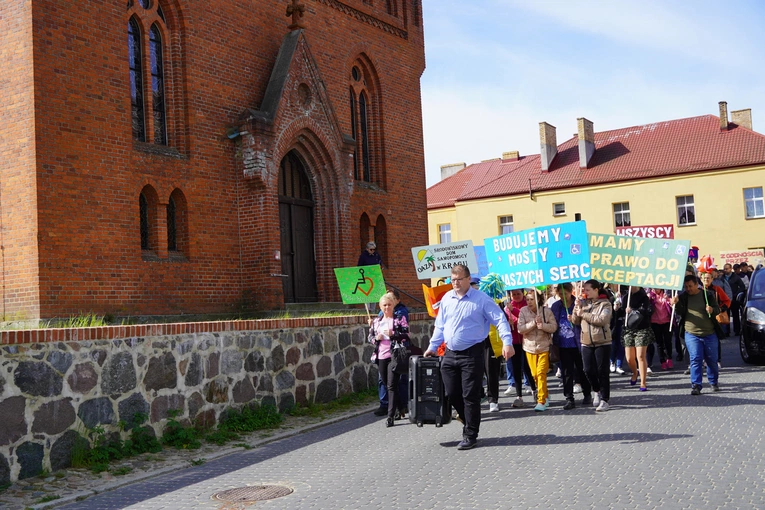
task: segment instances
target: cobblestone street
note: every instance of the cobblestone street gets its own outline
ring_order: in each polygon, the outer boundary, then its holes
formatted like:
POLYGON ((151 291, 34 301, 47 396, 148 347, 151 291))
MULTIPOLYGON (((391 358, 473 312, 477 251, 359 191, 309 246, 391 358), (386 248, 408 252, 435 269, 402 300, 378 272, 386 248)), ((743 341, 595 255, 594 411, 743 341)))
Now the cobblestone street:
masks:
POLYGON ((598 416, 591 407, 564 412, 562 395, 555 378, 550 376, 552 399, 549 411, 537 414, 530 408, 511 410, 509 397, 500 398, 501 412, 483 415, 478 447, 470 451, 455 450, 461 435, 458 422, 439 428, 426 425, 422 430, 406 421, 386 430, 383 420, 368 413, 246 451, 238 452, 195 467, 157 477, 65 506, 69 509, 130 509, 240 508, 244 506, 211 500, 213 494, 227 489, 262 484, 282 484, 295 489, 291 495, 258 503, 254 507, 310 509, 435 508, 485 509, 490 508, 688 508, 765 508, 762 429, 765 424, 763 368, 742 365, 733 338, 725 342, 719 392, 713 395, 707 385, 702 396, 690 396, 688 376, 683 375, 684 365, 649 379, 649 391, 643 395, 630 385, 628 376, 612 376, 611 410, 598 416))

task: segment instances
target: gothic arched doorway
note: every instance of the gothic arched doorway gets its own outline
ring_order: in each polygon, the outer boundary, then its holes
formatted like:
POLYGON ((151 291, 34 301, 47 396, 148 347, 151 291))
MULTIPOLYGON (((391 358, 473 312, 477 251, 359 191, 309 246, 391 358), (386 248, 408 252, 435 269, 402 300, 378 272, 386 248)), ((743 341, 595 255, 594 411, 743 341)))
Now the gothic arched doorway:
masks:
POLYGON ((314 251, 314 234, 313 211, 314 206, 310 183, 304 165, 295 151, 290 151, 282 160, 280 166, 278 195, 279 207, 282 271, 285 276, 283 280, 284 301, 287 303, 314 302, 318 300, 314 251))

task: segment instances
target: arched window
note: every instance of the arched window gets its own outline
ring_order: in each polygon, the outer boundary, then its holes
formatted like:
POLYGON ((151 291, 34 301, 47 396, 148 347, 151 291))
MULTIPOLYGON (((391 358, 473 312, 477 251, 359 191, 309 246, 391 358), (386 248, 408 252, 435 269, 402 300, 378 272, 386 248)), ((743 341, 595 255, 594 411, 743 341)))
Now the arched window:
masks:
POLYGON ((370 158, 369 147, 369 130, 368 121, 367 98, 365 92, 361 92, 359 99, 359 113, 360 135, 360 143, 363 174, 363 180, 367 182, 371 182, 370 158))
POLYGON ((131 99, 131 116, 133 136, 134 140, 167 146, 173 137, 167 113, 168 105, 167 92, 173 90, 171 80, 171 68, 166 60, 167 48, 171 43, 173 34, 168 30, 165 14, 160 7, 160 0, 130 0, 128 4, 128 52, 130 75, 131 99))
POLYGON ((150 63, 152 79, 153 114, 154 136, 154 143, 160 145, 167 145, 165 105, 163 59, 162 40, 159 28, 155 24, 151 26, 150 35, 150 63))
POLYGON ((176 205, 172 196, 171 196, 167 205, 167 235, 168 251, 177 251, 177 241, 176 218, 176 205))
POLYGON ((354 161, 354 178, 359 181, 374 183, 383 188, 385 187, 383 136, 379 81, 371 63, 363 54, 354 63, 351 67, 349 80, 350 88, 350 108, 351 134, 355 140, 354 161))
POLYGON ((379 215, 376 220, 374 228, 374 239, 377 246, 377 251, 382 258, 384 264, 388 267, 390 267, 390 260, 388 259, 387 240, 387 224, 383 215, 379 215))
POLYGON ((185 196, 180 189, 175 189, 170 196, 167 205, 167 245, 169 254, 171 258, 176 258, 180 255, 189 256, 188 250, 189 246, 187 203, 185 196))
MULTIPOLYGON (((355 92, 351 87, 350 94, 350 100, 351 122, 351 136, 355 141, 357 137, 357 120, 356 103, 355 92)), ((353 165, 354 179, 359 180, 358 161, 358 155, 356 150, 354 150, 353 159, 353 165)))
POLYGON ((139 26, 136 20, 131 18, 128 24, 128 45, 130 76, 131 100, 131 116, 133 139, 140 141, 145 141, 145 125, 143 95, 143 76, 141 52, 141 36, 139 26))
POLYGON ((139 197, 140 232, 141 242, 141 250, 150 250, 150 237, 149 214, 148 200, 142 191, 139 197))

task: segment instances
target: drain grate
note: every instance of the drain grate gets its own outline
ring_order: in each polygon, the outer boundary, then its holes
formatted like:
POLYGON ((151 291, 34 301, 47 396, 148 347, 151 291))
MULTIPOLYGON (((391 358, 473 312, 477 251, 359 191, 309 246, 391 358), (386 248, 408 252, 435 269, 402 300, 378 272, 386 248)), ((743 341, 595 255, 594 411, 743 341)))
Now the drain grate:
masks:
POLYGON ((231 489, 213 494, 213 499, 234 503, 264 501, 286 496, 292 493, 293 489, 285 486, 275 485, 263 485, 259 486, 254 486, 231 489))

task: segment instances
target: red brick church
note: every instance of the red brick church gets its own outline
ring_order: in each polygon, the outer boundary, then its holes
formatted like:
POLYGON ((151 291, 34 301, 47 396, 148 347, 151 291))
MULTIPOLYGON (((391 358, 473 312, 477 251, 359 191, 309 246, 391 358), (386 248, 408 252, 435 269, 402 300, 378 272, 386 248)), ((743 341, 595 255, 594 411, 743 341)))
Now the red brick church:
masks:
POLYGON ((17 0, 0 3, 0 49, 5 67, 0 82, 0 267, 3 321, 44 318, 89 312, 122 315, 237 312, 243 310, 282 308, 285 303, 340 301, 332 268, 355 265, 364 244, 374 239, 386 265, 386 280, 414 294, 418 290, 409 247, 427 243, 426 197, 419 79, 425 67, 421 0, 17 0))

